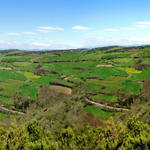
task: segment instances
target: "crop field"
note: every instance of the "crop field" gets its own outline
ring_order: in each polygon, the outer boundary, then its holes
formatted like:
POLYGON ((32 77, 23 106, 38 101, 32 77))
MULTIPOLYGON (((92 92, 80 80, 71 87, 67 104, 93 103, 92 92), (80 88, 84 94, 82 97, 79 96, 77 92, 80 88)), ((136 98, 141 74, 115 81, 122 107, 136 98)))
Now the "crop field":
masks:
POLYGON ((6 97, 4 96, 0 96, 0 101, 3 101, 8 104, 13 104, 14 100, 11 98, 6 97))
MULTIPOLYGON (((113 106, 126 108, 126 106, 131 107, 127 104, 129 97, 139 96, 143 94, 142 92, 144 87, 143 84, 144 81, 150 79, 150 48, 141 49, 135 48, 114 47, 112 48, 101 48, 84 50, 76 52, 76 50, 60 51, 46 51, 40 52, 16 51, 10 51, 1 53, 0 58, 0 101, 2 106, 9 108, 13 108, 13 110, 24 111, 26 112, 26 108, 31 103, 35 103, 43 107, 44 104, 50 103, 51 105, 59 100, 75 99, 88 97, 99 103, 104 104, 107 106, 113 106)), ((85 105, 82 111, 83 114, 91 114, 98 119, 105 120, 114 115, 112 112, 106 111, 98 107, 87 104, 84 100, 81 102, 85 105)), ((0 118, 5 118, 2 112, 0 118)))
POLYGON ((84 109, 84 113, 91 113, 96 117, 97 117, 102 120, 105 120, 113 115, 112 114, 111 112, 106 112, 102 110, 101 109, 101 108, 94 106, 88 106, 84 109))
POLYGON ((105 100, 113 102, 116 102, 117 100, 117 96, 108 95, 104 94, 98 94, 90 97, 94 98, 92 99, 101 100, 101 101, 105 100))

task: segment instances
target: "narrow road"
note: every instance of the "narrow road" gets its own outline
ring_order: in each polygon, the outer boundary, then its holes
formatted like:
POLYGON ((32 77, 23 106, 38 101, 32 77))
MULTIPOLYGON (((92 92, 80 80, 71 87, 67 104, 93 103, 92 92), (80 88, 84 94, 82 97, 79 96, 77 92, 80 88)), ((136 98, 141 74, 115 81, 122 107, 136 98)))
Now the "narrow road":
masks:
POLYGON ((13 111, 15 110, 10 110, 4 107, 0 106, 0 112, 7 114, 20 115, 24 115, 24 113, 23 112, 13 111))
POLYGON ((113 107, 109 106, 106 106, 102 104, 101 104, 91 101, 87 96, 85 100, 89 103, 97 106, 102 108, 107 111, 121 112, 125 111, 129 111, 129 109, 121 108, 113 107))

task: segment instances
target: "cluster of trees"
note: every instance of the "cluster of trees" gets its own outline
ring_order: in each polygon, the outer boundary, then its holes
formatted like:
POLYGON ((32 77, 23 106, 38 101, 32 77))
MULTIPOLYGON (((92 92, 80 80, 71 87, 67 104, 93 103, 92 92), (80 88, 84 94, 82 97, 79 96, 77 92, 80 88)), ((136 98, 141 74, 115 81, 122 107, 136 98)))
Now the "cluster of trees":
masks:
POLYGON ((124 125, 120 122, 115 122, 111 119, 112 120, 107 121, 105 128, 99 127, 96 128, 88 125, 76 128, 73 128, 69 126, 64 128, 58 129, 58 131, 54 133, 42 126, 38 121, 34 121, 25 125, 21 126, 17 126, 15 123, 7 130, 1 127, 0 128, 0 149, 5 150, 133 150, 146 150, 150 149, 150 127, 149 125, 137 120, 135 117, 129 119, 126 125, 124 125))

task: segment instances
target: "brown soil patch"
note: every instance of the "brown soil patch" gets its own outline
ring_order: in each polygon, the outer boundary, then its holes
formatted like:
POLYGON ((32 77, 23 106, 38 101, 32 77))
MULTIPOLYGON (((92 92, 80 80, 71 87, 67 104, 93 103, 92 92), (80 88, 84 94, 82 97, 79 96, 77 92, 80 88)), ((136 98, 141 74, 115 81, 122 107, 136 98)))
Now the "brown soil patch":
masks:
POLYGON ((133 67, 137 70, 143 70, 141 71, 148 69, 149 67, 149 65, 143 64, 135 64, 133 67))
POLYGON ((148 97, 150 97, 150 79, 146 79, 148 80, 144 80, 143 87, 142 88, 142 92, 145 98, 148 97))
POLYGON ((55 87, 50 87, 46 85, 45 85, 43 86, 42 86, 39 92, 39 96, 37 97, 39 97, 38 104, 41 105, 48 105, 46 106, 50 105, 52 106, 54 104, 58 103, 58 101, 61 101, 66 99, 67 97, 67 95, 59 92, 58 93, 58 89, 55 87))
POLYGON ((71 95, 72 93, 72 89, 70 88, 65 87, 61 86, 51 86, 50 89, 54 90, 56 92, 68 95, 71 95))
POLYGON ((82 114, 82 117, 85 122, 87 122, 92 126, 99 127, 100 126, 104 128, 105 127, 106 127, 105 123, 101 120, 99 120, 99 119, 94 117, 91 113, 87 113, 89 114, 82 114))
POLYGON ((74 75, 71 75, 67 77, 63 80, 68 80, 74 77, 74 75))
POLYGON ((12 70, 12 68, 6 67, 0 67, 0 70, 12 70))
POLYGON ((97 65, 96 67, 100 68, 101 67, 113 67, 113 65, 99 65, 101 64, 97 65))
POLYGON ((142 63, 142 59, 139 59, 133 67, 134 68, 137 70, 143 70, 141 71, 148 69, 149 67, 149 65, 148 64, 144 64, 142 63))

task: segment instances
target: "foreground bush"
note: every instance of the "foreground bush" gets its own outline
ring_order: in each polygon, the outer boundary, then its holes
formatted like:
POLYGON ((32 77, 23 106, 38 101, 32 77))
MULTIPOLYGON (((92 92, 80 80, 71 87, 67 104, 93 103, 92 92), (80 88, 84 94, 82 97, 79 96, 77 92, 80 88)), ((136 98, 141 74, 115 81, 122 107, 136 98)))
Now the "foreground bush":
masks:
POLYGON ((119 122, 116 123, 112 120, 107 121, 105 128, 99 127, 97 128, 89 126, 82 127, 74 129, 70 127, 67 127, 62 129, 58 129, 57 133, 53 134, 48 130, 41 126, 39 122, 35 121, 24 126, 17 127, 14 123, 9 130, 5 130, 4 128, 0 127, 0 149, 5 150, 133 150, 146 150, 150 149, 150 127, 149 125, 139 121, 135 117, 130 119, 129 119, 126 126, 119 122))

